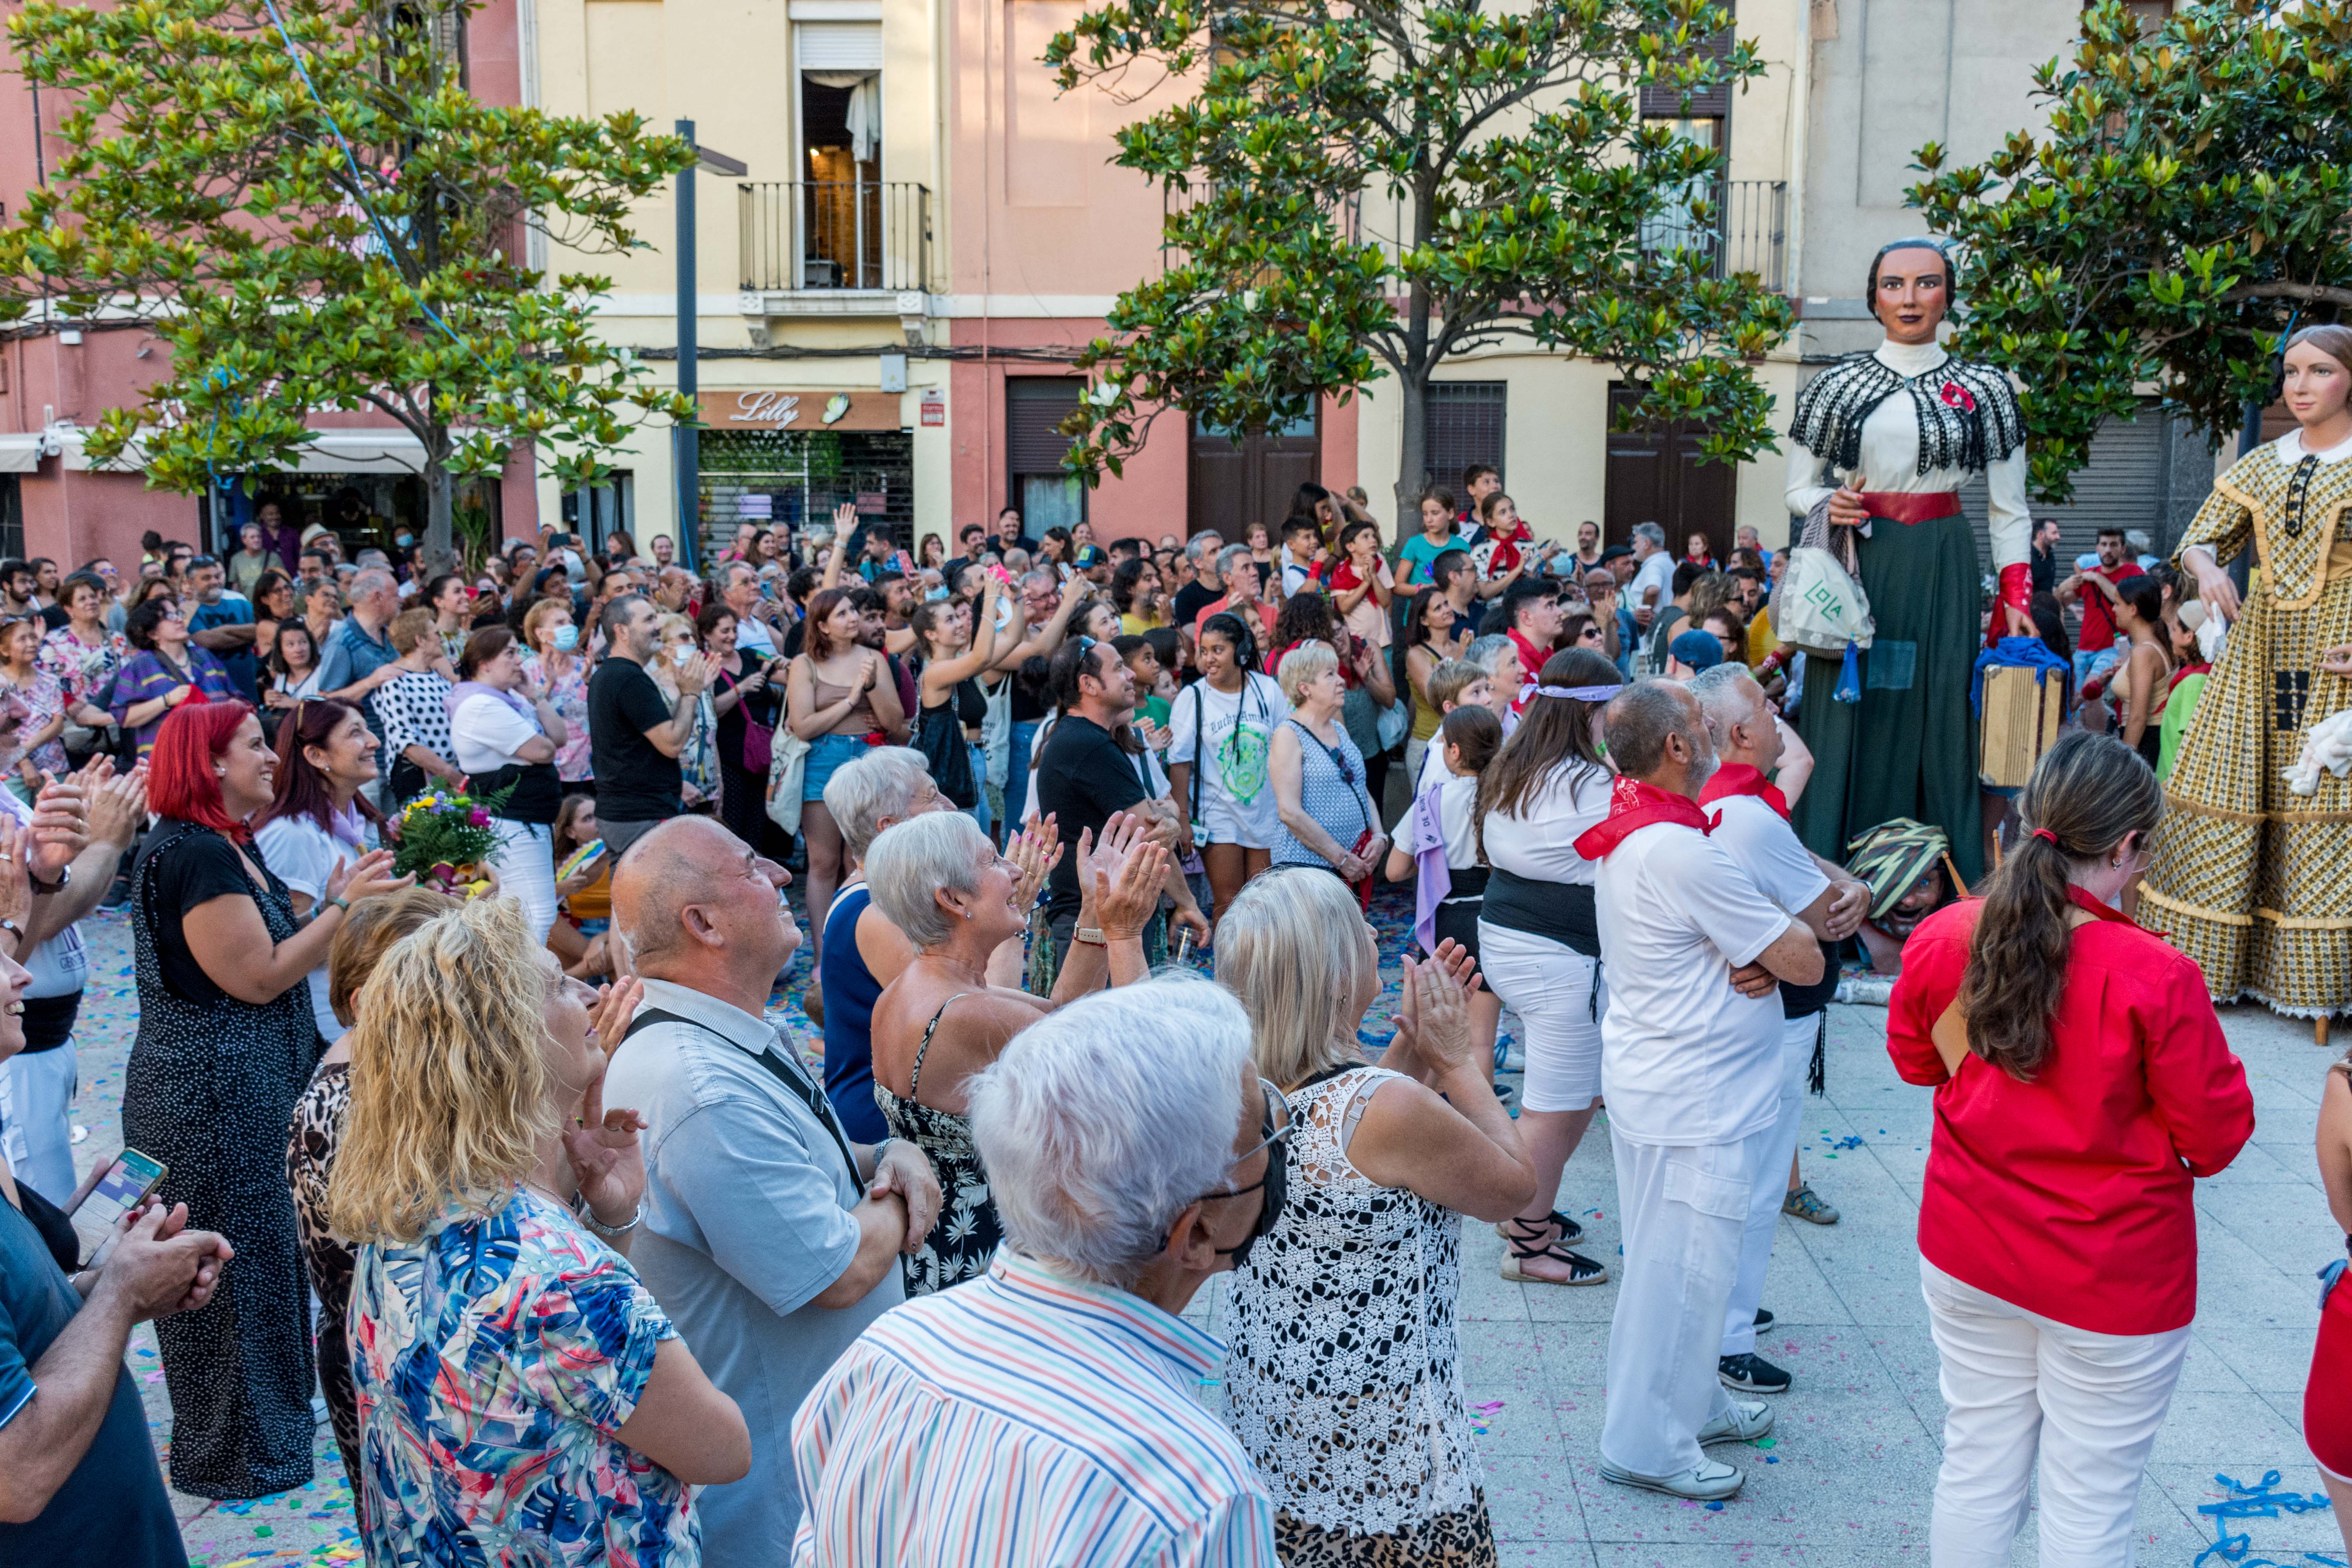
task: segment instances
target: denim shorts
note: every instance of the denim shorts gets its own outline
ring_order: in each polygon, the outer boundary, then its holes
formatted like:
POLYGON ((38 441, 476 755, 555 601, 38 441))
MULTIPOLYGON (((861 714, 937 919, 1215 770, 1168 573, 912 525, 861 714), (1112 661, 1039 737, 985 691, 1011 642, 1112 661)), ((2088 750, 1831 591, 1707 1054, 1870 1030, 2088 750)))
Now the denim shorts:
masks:
POLYGON ((835 771, 870 749, 864 735, 826 734, 813 742, 806 759, 802 802, 822 802, 824 786, 835 771))

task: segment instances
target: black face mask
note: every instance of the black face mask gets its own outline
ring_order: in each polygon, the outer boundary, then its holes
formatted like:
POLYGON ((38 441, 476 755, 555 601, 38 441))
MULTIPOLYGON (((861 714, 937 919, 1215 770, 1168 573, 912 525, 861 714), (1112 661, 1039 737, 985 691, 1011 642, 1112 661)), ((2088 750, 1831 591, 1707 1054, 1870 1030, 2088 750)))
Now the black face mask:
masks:
POLYGON ((1268 1155, 1268 1164, 1261 1180, 1247 1186, 1208 1194, 1212 1197, 1234 1196, 1263 1189, 1265 1194, 1259 1214, 1248 1236, 1234 1247, 1214 1249, 1217 1256, 1232 1258, 1236 1270, 1244 1266, 1256 1242, 1270 1232, 1283 1210, 1286 1198, 1287 1142, 1294 1125, 1289 1117, 1287 1101, 1274 1085, 1260 1079, 1265 1101, 1261 1144, 1234 1161, 1237 1165, 1262 1148, 1268 1155), (1282 1121, 1276 1125, 1276 1107, 1281 1107, 1282 1121))

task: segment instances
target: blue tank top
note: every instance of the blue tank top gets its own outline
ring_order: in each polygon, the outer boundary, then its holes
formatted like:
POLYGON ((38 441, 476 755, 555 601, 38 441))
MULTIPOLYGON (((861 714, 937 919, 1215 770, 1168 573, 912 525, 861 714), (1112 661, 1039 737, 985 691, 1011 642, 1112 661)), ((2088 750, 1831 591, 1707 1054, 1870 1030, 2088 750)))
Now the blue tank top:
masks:
POLYGON ((824 1003, 825 1091, 849 1136, 856 1142, 876 1143, 890 1134, 875 1098, 870 1035, 871 1014, 882 988, 869 972, 856 948, 855 933, 857 920, 870 902, 870 890, 862 882, 840 893, 828 910, 819 978, 824 1003))

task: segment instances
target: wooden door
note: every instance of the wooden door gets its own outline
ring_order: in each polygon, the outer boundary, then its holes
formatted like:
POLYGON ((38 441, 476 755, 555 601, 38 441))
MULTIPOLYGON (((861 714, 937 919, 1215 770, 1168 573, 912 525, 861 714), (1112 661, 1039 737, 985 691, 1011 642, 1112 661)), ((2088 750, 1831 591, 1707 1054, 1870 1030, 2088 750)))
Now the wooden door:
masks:
POLYGON ((1188 501, 1188 533, 1213 528, 1227 542, 1240 542, 1249 523, 1263 522, 1276 534, 1299 485, 1320 478, 1319 414, 1276 429, 1250 432, 1238 438, 1194 421, 1190 426, 1188 501))
POLYGON ((1621 430, 1615 428, 1617 411, 1638 399, 1638 391, 1620 384, 1611 389, 1612 428, 1607 437, 1603 528, 1605 543, 1630 543, 1634 525, 1654 521, 1664 530, 1670 554, 1683 556, 1688 532, 1704 531, 1715 559, 1727 560, 1733 542, 1737 468, 1731 465, 1700 462, 1701 426, 1679 421, 1621 430))

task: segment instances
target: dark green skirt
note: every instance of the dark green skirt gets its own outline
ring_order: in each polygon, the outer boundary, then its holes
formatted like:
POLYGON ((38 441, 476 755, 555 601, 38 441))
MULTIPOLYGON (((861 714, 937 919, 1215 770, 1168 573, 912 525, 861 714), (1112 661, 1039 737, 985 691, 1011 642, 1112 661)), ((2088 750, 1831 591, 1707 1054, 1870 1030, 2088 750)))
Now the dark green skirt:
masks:
POLYGON ((1963 515, 1913 524, 1875 518, 1871 537, 1857 539, 1860 575, 1876 625, 1873 647, 1860 654, 1862 697, 1853 704, 1834 700, 1841 660, 1802 654, 1804 688, 1796 728, 1816 758, 1815 771, 1791 815, 1806 847, 1825 858, 1843 863, 1852 837, 1894 817, 1906 817, 1939 826, 1947 835, 1962 878, 1973 887, 1981 869, 1978 721, 1969 700, 1974 661, 1982 646, 1980 570, 1971 526, 1963 515))

